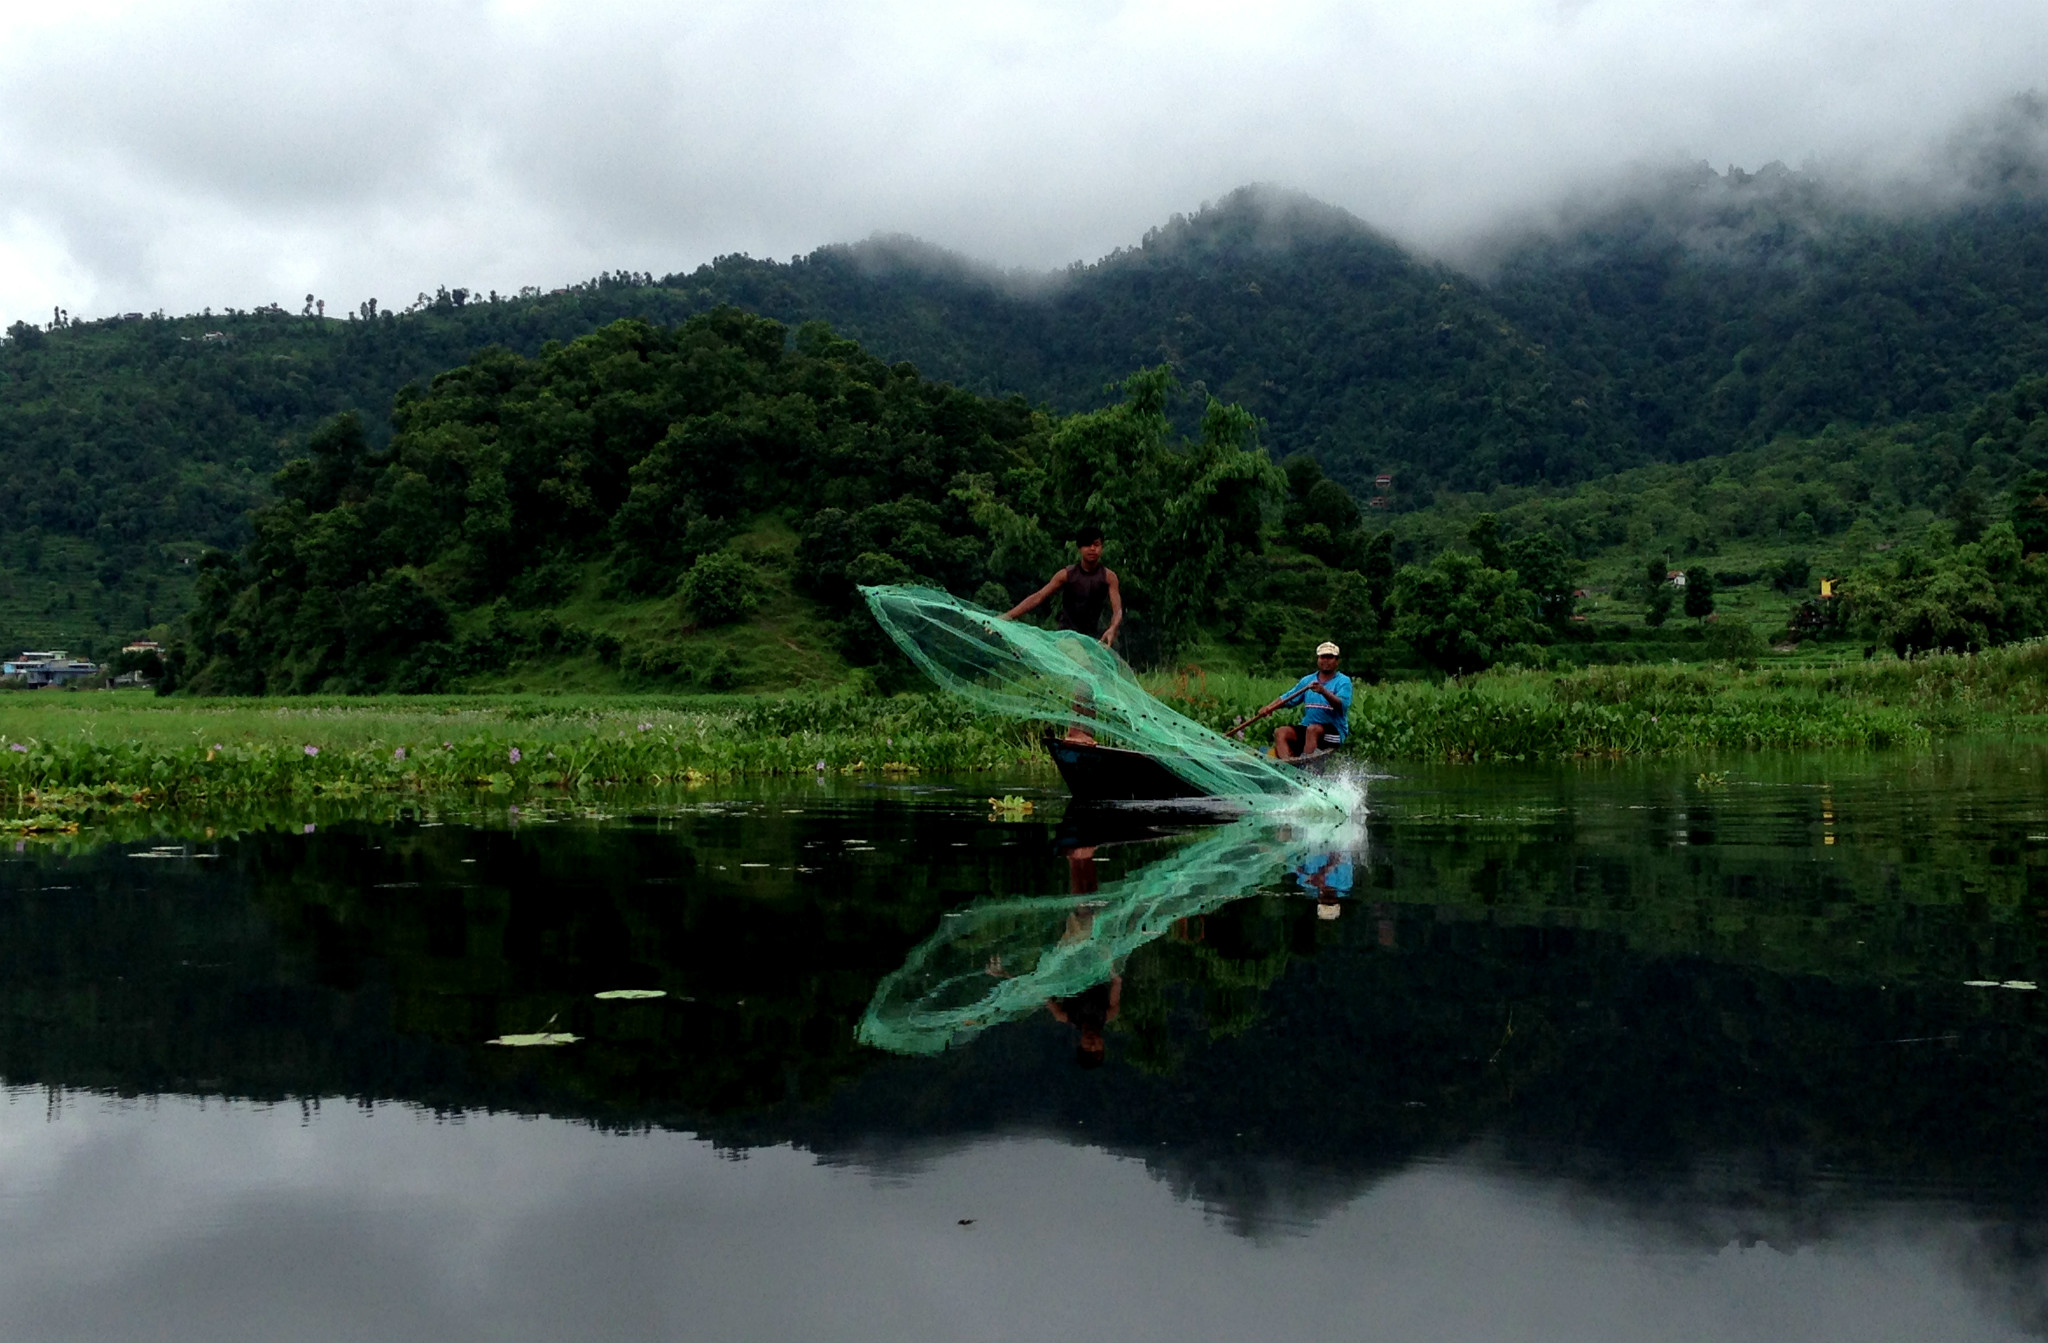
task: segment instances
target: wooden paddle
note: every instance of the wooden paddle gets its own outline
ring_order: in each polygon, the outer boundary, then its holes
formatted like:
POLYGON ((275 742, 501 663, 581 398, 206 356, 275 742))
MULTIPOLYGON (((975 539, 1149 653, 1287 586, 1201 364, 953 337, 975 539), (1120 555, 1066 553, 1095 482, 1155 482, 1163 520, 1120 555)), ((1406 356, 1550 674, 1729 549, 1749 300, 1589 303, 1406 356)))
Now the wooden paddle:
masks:
POLYGON ((1248 718, 1241 720, 1222 735, 1228 737, 1236 737, 1251 726, 1276 712, 1300 701, 1308 693, 1305 689, 1293 693, 1276 703, 1248 718))

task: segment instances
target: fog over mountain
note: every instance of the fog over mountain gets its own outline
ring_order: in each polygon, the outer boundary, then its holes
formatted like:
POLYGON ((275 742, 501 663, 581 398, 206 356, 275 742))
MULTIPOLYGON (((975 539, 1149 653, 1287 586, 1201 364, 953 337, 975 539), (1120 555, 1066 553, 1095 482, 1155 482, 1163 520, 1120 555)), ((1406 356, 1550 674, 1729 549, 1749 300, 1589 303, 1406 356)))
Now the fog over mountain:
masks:
POLYGON ((2048 68, 2048 9, 2021 1, 1650 5, 1607 0, 1505 0, 1431 7, 1300 3, 1253 9, 1204 4, 822 5, 469 3, 282 8, 229 1, 175 5, 109 3, 0 9, 0 322, 136 310, 299 304, 312 292, 340 311, 374 294, 391 307, 442 284, 506 292, 618 268, 671 273, 727 253, 785 257, 832 240, 906 233, 1002 267, 1041 271, 1108 254, 1166 218, 1250 180, 1282 183, 1342 207, 1409 246, 1473 266, 1503 229, 1545 227, 1680 166, 1789 164, 1892 210, 1947 199, 1997 178, 1999 155, 2039 139, 2040 117, 2018 102, 2048 68))

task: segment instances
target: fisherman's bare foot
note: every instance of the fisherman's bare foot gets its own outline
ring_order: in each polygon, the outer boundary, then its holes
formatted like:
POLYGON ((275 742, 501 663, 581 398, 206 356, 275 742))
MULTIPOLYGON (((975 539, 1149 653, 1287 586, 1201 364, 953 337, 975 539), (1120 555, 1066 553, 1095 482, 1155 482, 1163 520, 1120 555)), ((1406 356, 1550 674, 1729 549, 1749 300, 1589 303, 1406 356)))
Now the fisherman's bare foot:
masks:
POLYGON ((1097 744, 1095 738, 1084 730, 1077 727, 1067 729, 1064 739, 1067 743, 1093 745, 1097 744))

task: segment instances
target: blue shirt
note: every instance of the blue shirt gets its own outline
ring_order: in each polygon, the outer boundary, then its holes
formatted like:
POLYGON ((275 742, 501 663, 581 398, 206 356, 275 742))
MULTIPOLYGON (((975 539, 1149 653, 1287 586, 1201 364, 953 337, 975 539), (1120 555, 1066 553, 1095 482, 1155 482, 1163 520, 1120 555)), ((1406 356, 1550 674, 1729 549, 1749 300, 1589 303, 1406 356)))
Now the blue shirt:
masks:
POLYGON ((1349 896, 1354 880, 1353 865, 1348 854, 1320 853, 1311 855, 1296 868, 1297 881, 1304 890, 1320 895, 1349 896))
POLYGON ((1342 706, 1341 712, 1331 708, 1321 695, 1306 689, 1317 682, 1317 675, 1312 673, 1301 678, 1289 694, 1307 691, 1300 698, 1304 708, 1303 725, 1324 725, 1326 739, 1341 739, 1348 725, 1348 713, 1352 700, 1352 681, 1344 674, 1338 671, 1323 686, 1342 706))

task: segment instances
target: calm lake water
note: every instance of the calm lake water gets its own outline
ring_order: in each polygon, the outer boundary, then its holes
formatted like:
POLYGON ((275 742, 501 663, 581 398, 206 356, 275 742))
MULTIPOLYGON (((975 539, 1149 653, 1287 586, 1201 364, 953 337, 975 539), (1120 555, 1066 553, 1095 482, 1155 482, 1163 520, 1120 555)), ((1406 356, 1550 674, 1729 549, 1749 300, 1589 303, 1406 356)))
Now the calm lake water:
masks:
POLYGON ((1369 818, 1356 827, 1076 813, 1045 783, 803 784, 445 811, 201 819, 144 840, 0 852, 0 1334, 28 1338, 1944 1338, 2038 1337, 2048 1330, 2048 984, 2048 748, 1985 745, 1919 758, 1841 756, 1567 769, 1402 769, 1369 781, 1369 818), (581 1038, 548 1048, 486 1043, 547 1030, 581 1038), (991 812, 992 791, 1026 796, 1035 809, 991 812))

